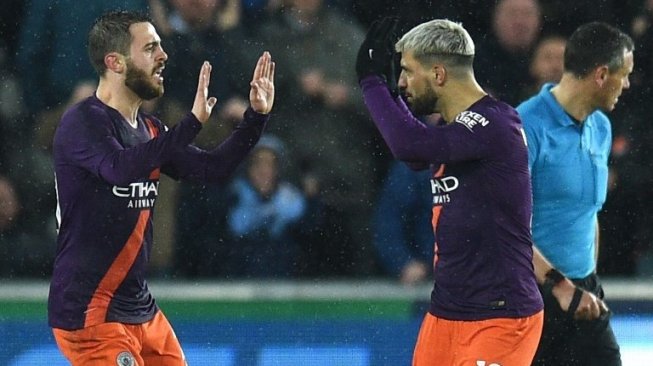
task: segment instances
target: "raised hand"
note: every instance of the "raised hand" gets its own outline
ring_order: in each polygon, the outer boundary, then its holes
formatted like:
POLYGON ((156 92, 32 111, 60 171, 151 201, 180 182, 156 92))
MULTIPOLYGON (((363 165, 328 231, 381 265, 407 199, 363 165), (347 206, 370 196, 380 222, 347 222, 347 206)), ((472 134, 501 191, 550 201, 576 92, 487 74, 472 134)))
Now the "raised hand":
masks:
POLYGON ((378 75, 384 78, 389 89, 395 98, 399 93, 397 84, 398 74, 401 55, 395 52, 394 46, 397 39, 398 18, 391 17, 387 17, 380 20, 375 21, 372 25, 359 49, 356 62, 356 70, 359 81, 366 76, 371 75, 378 75))
POLYGON ((199 121, 203 124, 208 121, 214 106, 215 106, 218 100, 214 97, 208 97, 208 89, 212 67, 208 61, 205 61, 202 66, 199 75, 198 85, 195 98, 192 109, 192 112, 199 121))
POLYGON ((359 80, 371 74, 382 76, 387 79, 393 60, 395 54, 394 45, 397 39, 396 30, 398 26, 398 18, 387 17, 373 22, 367 34, 358 51, 356 63, 356 70, 359 80))
POLYGON ((275 64, 271 59, 269 52, 265 51, 259 58, 255 68, 252 80, 250 83, 251 88, 249 96, 251 108, 255 111, 262 114, 268 114, 271 110, 273 105, 275 92, 274 85, 274 78, 275 64))

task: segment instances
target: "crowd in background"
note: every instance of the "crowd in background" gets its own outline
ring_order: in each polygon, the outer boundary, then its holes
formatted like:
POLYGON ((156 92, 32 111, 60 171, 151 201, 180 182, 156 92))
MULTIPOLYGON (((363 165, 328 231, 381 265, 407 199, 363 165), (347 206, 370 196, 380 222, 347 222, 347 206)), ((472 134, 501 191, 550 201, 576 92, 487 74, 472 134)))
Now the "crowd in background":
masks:
POLYGON ((606 21, 629 33, 636 42, 635 65, 630 87, 612 114, 613 140, 608 199, 600 215, 602 252, 598 269, 600 274, 626 276, 653 274, 653 262, 646 262, 652 250, 653 218, 648 209, 653 203, 653 127, 648 120, 653 111, 653 1, 649 0, 497 0, 148 0, 86 1, 82 7, 74 0, 4 0, 0 6, 0 277, 48 277, 51 272, 56 236, 56 194, 51 157, 51 140, 63 110, 93 93, 97 79, 86 56, 86 35, 95 18, 109 9, 139 10, 150 14, 169 56, 165 71, 165 95, 143 107, 172 126, 191 108, 198 72, 203 59, 213 64, 210 91, 219 100, 212 122, 202 130, 195 143, 204 147, 218 145, 246 110, 249 74, 260 52, 269 49, 277 65, 276 89, 277 99, 267 133, 230 183, 223 186, 181 185, 170 179, 162 179, 155 214, 155 244, 150 266, 155 275, 168 278, 284 278, 388 276, 410 284, 429 278, 434 240, 428 219, 430 191, 425 173, 414 172, 395 162, 366 114, 354 70, 355 55, 372 21, 388 15, 401 18, 401 32, 433 17, 461 21, 476 42, 475 74, 486 91, 514 106, 537 92, 545 82, 556 82, 561 76, 565 40, 578 25, 593 20, 606 21))

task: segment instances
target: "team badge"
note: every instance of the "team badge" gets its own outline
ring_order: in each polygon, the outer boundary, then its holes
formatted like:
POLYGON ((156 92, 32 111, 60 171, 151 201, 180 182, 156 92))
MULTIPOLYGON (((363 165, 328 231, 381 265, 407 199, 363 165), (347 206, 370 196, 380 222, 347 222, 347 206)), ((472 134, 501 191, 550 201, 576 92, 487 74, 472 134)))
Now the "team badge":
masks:
POLYGON ((116 361, 118 366, 137 366, 134 356, 129 352, 125 351, 118 354, 116 361))

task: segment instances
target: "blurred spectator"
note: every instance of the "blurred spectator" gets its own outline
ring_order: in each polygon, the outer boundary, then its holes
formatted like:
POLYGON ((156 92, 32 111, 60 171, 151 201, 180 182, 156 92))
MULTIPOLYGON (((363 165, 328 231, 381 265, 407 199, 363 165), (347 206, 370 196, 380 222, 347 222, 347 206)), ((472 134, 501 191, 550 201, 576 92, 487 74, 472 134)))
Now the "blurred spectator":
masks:
POLYGON ((14 225, 21 209, 16 193, 10 181, 6 177, 0 176, 0 230, 3 234, 14 225))
POLYGON ((46 277, 50 274, 55 245, 54 236, 48 236, 41 223, 34 222, 26 211, 27 207, 23 203, 15 186, 16 184, 5 176, 0 175, 0 275, 4 277, 46 277))
POLYGON ((259 27, 261 23, 266 21, 280 9, 283 3, 283 0, 241 0, 243 10, 244 22, 249 25, 247 30, 249 35, 254 35, 259 32, 259 27))
POLYGON ((478 42, 475 60, 475 68, 480 76, 479 82, 485 89, 496 97, 514 106, 520 102, 520 91, 525 89, 529 82, 529 60, 540 35, 542 27, 542 17, 538 0, 498 0, 492 16, 492 33, 478 42))
POLYGON ((12 70, 12 66, 10 62, 10 50, 7 44, 0 41, 0 171, 7 171, 12 168, 12 161, 21 148, 26 143, 25 132, 29 130, 24 126, 25 122, 23 116, 25 107, 22 102, 22 91, 19 80, 12 70))
POLYGON ((306 202, 300 190, 288 182, 282 177, 280 169, 284 154, 284 148, 280 140, 273 136, 263 135, 248 159, 244 176, 234 181, 231 188, 234 199, 227 217, 228 228, 233 238, 228 256, 223 259, 228 265, 227 275, 237 277, 290 277, 296 274, 299 256, 299 245, 292 236, 293 228, 305 212, 306 202))
POLYGON ((545 28, 549 29, 553 29, 560 34, 567 36, 571 35, 575 28, 579 25, 593 21, 603 21, 624 28, 627 24, 623 22, 631 17, 632 9, 637 7, 640 0, 576 0, 572 1, 566 0, 547 0, 541 2, 542 11, 545 23, 545 28))
POLYGON ((631 90, 620 96, 620 103, 612 114, 613 142, 609 167, 609 180, 607 200, 600 215, 601 223, 601 240, 602 250, 598 266, 599 273, 608 275, 632 276, 642 272, 639 264, 643 256, 651 250, 653 238, 653 218, 649 213, 649 208, 653 203, 653 194, 649 188, 653 179, 653 173, 650 168, 653 163, 653 131, 650 127, 649 118, 653 110, 649 101, 653 94, 652 88, 653 78, 653 1, 647 0, 642 3, 641 13, 633 20, 630 28, 635 42, 635 68, 631 76, 631 90))
POLYGON ((650 146, 653 136, 649 128, 636 128, 631 125, 636 122, 643 126, 648 122, 643 118, 631 115, 628 119, 613 122, 613 134, 612 149, 609 164, 608 194, 603 209, 598 215, 602 224, 600 228, 601 250, 597 267, 598 273, 602 275, 623 276, 633 276, 637 274, 640 259, 651 246, 653 238, 653 219, 649 213, 650 206, 653 202, 653 195, 650 191, 651 178, 650 167, 653 162, 650 157, 640 154, 645 150, 652 154, 650 146))
POLYGON ((436 18, 447 19, 462 23, 469 32, 474 40, 487 33, 490 26, 487 14, 491 14, 494 1, 474 0, 405 0, 400 2, 393 0, 353 0, 351 7, 352 14, 360 21, 364 28, 368 29, 372 22, 383 17, 390 16, 398 17, 400 21, 398 34, 402 34, 418 24, 436 18))
POLYGON ((13 254, 14 248, 20 244, 16 242, 15 238, 18 234, 15 229, 18 216, 21 208, 16 192, 11 183, 6 177, 0 176, 0 266, 0 272, 5 276, 11 274, 11 268, 16 267, 12 262, 16 260, 13 254))
POLYGON ((7 38, 3 36, 0 40, 0 113, 0 173, 2 184, 2 197, 0 203, 3 218, 0 230, 0 254, 3 258, 0 273, 9 276, 34 276, 45 277, 51 270, 51 261, 54 251, 55 219, 54 215, 55 201, 53 177, 48 155, 33 147, 31 137, 34 132, 25 115, 25 107, 22 101, 22 91, 20 83, 12 68, 9 44, 4 42, 7 38))
POLYGON ((319 181, 323 200, 329 205, 338 207, 346 215, 345 220, 357 246, 358 259, 350 265, 361 273, 369 273, 372 267, 371 238, 368 228, 371 203, 377 181, 376 171, 383 162, 379 135, 365 116, 354 70, 356 51, 365 34, 354 20, 324 5, 323 0, 286 0, 280 11, 269 21, 262 26, 260 37, 264 47, 269 48, 277 59, 277 82, 280 102, 277 111, 277 123, 269 125, 270 131, 287 142, 289 150, 289 172, 291 180, 298 182, 302 180, 299 161, 309 161, 314 175, 319 181))
POLYGON ((356 266, 359 261, 360 249, 350 231, 350 226, 347 222, 347 217, 340 207, 330 204, 324 200, 321 190, 320 181, 314 174, 310 162, 306 161, 301 163, 302 179, 301 183, 307 203, 306 212, 297 226, 295 236, 301 247, 298 275, 302 277, 338 277, 356 275, 360 275, 360 269, 356 266))
POLYGON ((529 74, 531 81, 522 91, 520 99, 525 100, 538 93, 541 88, 545 83, 550 82, 558 83, 562 75, 564 64, 564 51, 566 43, 566 39, 557 35, 549 35, 543 37, 536 46, 529 64, 529 74))
MULTIPOLYGON (((207 59, 213 67, 209 94, 219 98, 214 113, 218 121, 206 123, 194 141, 197 146, 208 149, 218 146, 231 132, 235 123, 241 120, 247 106, 248 86, 251 70, 244 66, 254 64, 258 54, 245 39, 240 17, 240 0, 152 0, 154 18, 162 32, 161 36, 164 48, 170 57, 166 65, 166 93, 160 101, 158 109, 164 120, 177 121, 185 114, 194 94, 189 92, 197 86, 197 66, 207 59)), ((170 180, 160 187, 167 187, 168 192, 163 194, 165 201, 157 201, 156 237, 158 248, 171 248, 173 260, 167 262, 166 253, 162 253, 159 267, 165 273, 172 264, 176 275, 190 277, 218 276, 224 272, 221 262, 224 258, 226 248, 224 243, 226 206, 225 187, 199 184, 179 185, 170 180)))
MULTIPOLYGON (((9 20, 14 15, 2 12, 0 30, 0 174, 5 174, 11 176, 17 171, 22 164, 21 155, 25 154, 29 157, 29 152, 24 149, 28 146, 28 138, 32 128, 27 125, 24 117, 25 107, 22 101, 22 88, 13 63, 13 56, 14 50, 10 44, 15 43, 19 25, 9 20)), ((2 3, 2 9, 8 11, 17 11, 15 2, 2 3)), ((19 17, 20 12, 15 16, 19 17)))
POLYGON ((384 272, 397 278, 404 284, 411 285, 431 278, 435 240, 432 226, 429 220, 432 205, 431 200, 431 193, 429 184, 430 174, 429 170, 413 171, 403 162, 395 161, 390 168, 377 201, 373 221, 373 242, 381 265, 384 272))
MULTIPOLYGON (((221 104, 225 103, 228 98, 238 95, 244 100, 250 90, 242 85, 242 80, 247 80, 251 77, 249 69, 243 67, 244 57, 253 58, 261 50, 249 48, 243 36, 241 22, 241 11, 238 0, 169 0, 165 2, 156 1, 164 13, 157 15, 157 25, 163 29, 162 41, 169 52, 183 52, 185 58, 177 61, 169 60, 166 65, 166 74, 170 75, 167 81, 171 85, 166 92, 167 97, 186 102, 193 99, 185 91, 194 89, 195 63, 208 60, 218 72, 212 75, 211 85, 221 104)), ((235 119, 242 119, 242 112, 235 119)))
MULTIPOLYGON (((241 5, 243 9, 243 12, 248 21, 253 20, 261 21, 269 17, 280 9, 284 4, 284 0, 241 0, 241 5)), ((325 0, 326 6, 335 8, 346 13, 352 8, 352 0, 325 0)))
POLYGON ((173 276, 186 278, 227 276, 226 259, 232 245, 230 236, 227 231, 226 219, 229 200, 227 187, 219 185, 187 185, 179 186, 179 197, 177 201, 175 241, 173 260, 173 276))
POLYGON ((113 1, 95 0, 84 1, 83 6, 76 0, 32 0, 26 2, 25 15, 20 38, 17 59, 17 65, 22 79, 25 104, 29 111, 35 115, 44 110, 57 106, 73 93, 77 79, 95 79, 95 74, 89 62, 85 47, 87 34, 95 19, 106 11, 114 9, 134 10, 148 12, 148 0, 117 0, 113 1))
MULTIPOLYGON (((645 0, 637 16, 634 18, 630 28, 631 33, 636 44, 635 62, 635 69, 632 76, 632 86, 636 93, 631 93, 631 99, 633 99, 633 107, 638 107, 645 100, 649 100, 653 93, 653 0, 645 0)), ((628 103, 628 100, 623 101, 628 103)))
POLYGON ((25 1, 23 0, 3 0, 0 4, 0 48, 6 48, 7 52, 3 56, 9 59, 7 63, 11 66, 13 72, 14 56, 18 47, 18 41, 20 29, 24 15, 25 1))

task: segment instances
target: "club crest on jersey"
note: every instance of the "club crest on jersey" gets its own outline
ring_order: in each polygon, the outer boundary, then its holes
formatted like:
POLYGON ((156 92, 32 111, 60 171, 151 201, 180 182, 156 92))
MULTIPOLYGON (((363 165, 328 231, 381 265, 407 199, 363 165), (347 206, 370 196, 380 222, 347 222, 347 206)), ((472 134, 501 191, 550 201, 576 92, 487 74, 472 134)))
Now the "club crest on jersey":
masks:
POLYGON ((128 351, 124 351, 119 354, 118 355, 116 361, 118 366, 137 366, 134 356, 129 352, 128 351))
POLYGON ((474 133, 473 128, 480 125, 480 126, 484 127, 488 125, 490 121, 486 118, 480 114, 472 111, 464 111, 455 117, 454 121, 463 125, 470 131, 474 133))

